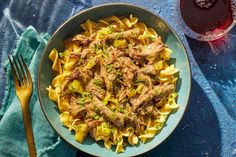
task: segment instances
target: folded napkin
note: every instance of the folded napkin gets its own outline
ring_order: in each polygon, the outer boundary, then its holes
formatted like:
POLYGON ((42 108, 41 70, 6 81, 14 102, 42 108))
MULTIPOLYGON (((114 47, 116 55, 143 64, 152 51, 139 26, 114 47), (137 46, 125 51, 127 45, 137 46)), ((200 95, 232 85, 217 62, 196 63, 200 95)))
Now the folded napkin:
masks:
MULTIPOLYGON (((38 66, 40 61, 39 59, 43 51, 50 36, 47 34, 40 34, 30 25, 22 35, 18 42, 17 47, 14 52, 15 56, 16 55, 21 53, 28 66, 34 83, 32 96, 30 100, 30 111, 35 141, 37 152, 37 156, 48 157, 66 157, 64 156, 72 157, 76 155, 76 149, 71 146, 62 140, 54 131, 49 124, 46 119, 42 112, 37 95, 36 85, 37 83, 37 76, 38 66)), ((19 101, 15 93, 15 88, 8 60, 4 64, 6 75, 6 81, 5 95, 0 113, 0 157, 24 157, 29 156, 27 143, 25 135, 23 122, 22 117, 22 112, 19 101)))

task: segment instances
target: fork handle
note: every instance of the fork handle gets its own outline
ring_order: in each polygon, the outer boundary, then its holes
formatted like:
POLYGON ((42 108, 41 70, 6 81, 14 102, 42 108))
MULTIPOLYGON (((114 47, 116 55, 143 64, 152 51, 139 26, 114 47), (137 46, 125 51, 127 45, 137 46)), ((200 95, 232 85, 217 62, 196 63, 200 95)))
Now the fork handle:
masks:
POLYGON ((25 134, 27 139, 28 146, 30 157, 36 157, 36 152, 34 139, 33 134, 32 125, 30 115, 28 101, 23 101, 21 102, 22 108, 23 118, 25 130, 25 134))

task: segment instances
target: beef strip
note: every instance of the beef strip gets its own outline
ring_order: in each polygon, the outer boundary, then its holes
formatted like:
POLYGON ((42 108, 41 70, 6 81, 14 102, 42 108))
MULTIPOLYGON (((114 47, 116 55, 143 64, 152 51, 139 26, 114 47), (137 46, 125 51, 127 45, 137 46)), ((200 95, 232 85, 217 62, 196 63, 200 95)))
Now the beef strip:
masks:
POLYGON ((87 109, 79 105, 78 104, 77 98, 75 96, 71 95, 69 98, 69 106, 70 104, 69 109, 69 111, 74 118, 80 118, 80 119, 85 117, 87 112, 87 109))
POLYGON ((154 86, 154 88, 146 93, 142 94, 137 98, 130 99, 132 100, 130 101, 132 105, 134 113, 135 112, 137 111, 137 110, 140 106, 142 104, 145 102, 147 102, 151 100, 155 97, 155 99, 157 98, 159 99, 164 97, 170 94, 175 89, 174 85, 156 85, 158 86, 154 86))
POLYGON ((151 102, 147 102, 143 104, 142 107, 140 107, 137 111, 139 114, 145 116, 143 115, 148 115, 154 117, 152 118, 157 118, 157 117, 159 114, 157 110, 156 106, 154 106, 151 102))
POLYGON ((130 112, 126 118, 126 125, 130 126, 135 129, 135 131, 137 134, 140 130, 140 126, 141 122, 140 121, 137 117, 133 112, 130 112))
POLYGON ((81 58, 85 58, 85 57, 89 55, 87 54, 91 54, 94 53, 94 49, 92 48, 84 48, 81 53, 81 58))
POLYGON ((141 68, 141 70, 139 70, 145 74, 150 75, 157 75, 157 73, 153 65, 148 65, 150 64, 146 65, 145 67, 141 68))
POLYGON ((95 138, 96 130, 96 128, 91 128, 89 131, 89 135, 93 138, 95 138))
POLYGON ((81 55, 82 54, 73 52, 69 54, 70 57, 75 59, 78 60, 81 58, 81 55))
POLYGON ((100 120, 95 120, 91 118, 87 119, 85 121, 89 128, 90 129, 94 128, 100 124, 101 124, 102 121, 100 120))
POLYGON ((85 88, 86 90, 87 91, 94 95, 100 99, 103 99, 105 96, 105 90, 102 88, 103 84, 103 80, 98 74, 94 79, 90 80, 88 84, 87 84, 85 88), (101 83, 101 85, 99 84, 97 83, 101 83))
POLYGON ((141 65, 144 57, 141 56, 141 48, 136 48, 132 46, 129 46, 128 49, 126 49, 125 53, 131 58, 134 60, 135 64, 140 65, 141 65))
POLYGON ((82 119, 86 116, 87 112, 87 109, 83 107, 82 108, 76 111, 72 111, 75 113, 74 118, 76 119, 77 118, 82 119))
POLYGON ((106 118, 110 120, 113 124, 120 128, 121 127, 125 126, 124 125, 124 122, 125 118, 123 114, 119 113, 116 113, 112 111, 105 105, 95 96, 93 96, 93 102, 95 103, 94 105, 104 114, 106 118))
POLYGON ((100 63, 100 75, 104 80, 107 90, 110 91, 112 90, 112 81, 108 79, 108 74, 106 68, 106 66, 102 63, 100 63))
POLYGON ((62 84, 62 89, 60 90, 64 91, 69 84, 69 83, 75 79, 79 79, 83 81, 84 84, 85 82, 85 84, 92 79, 94 74, 93 74, 92 70, 83 69, 76 67, 73 71, 71 75, 67 77, 65 81, 62 84))
POLYGON ((106 60, 106 64, 110 64, 115 62, 116 61, 118 57, 122 56, 126 53, 122 51, 117 49, 117 48, 112 47, 114 46, 109 46, 107 49, 108 54, 108 58, 106 60))
POLYGON ((147 75, 142 73, 143 72, 139 72, 137 78, 141 81, 147 82, 145 83, 148 84, 149 88, 151 88, 152 90, 153 86, 153 83, 150 77, 150 76, 147 75))
POLYGON ((79 68, 75 68, 70 76, 69 75, 63 83, 62 82, 61 90, 64 91, 71 81, 77 78, 81 75, 81 72, 79 68))
POLYGON ((122 85, 122 87, 118 92, 116 96, 118 99, 120 103, 127 95, 127 91, 129 90, 125 89, 122 85))
POLYGON ((149 44, 145 47, 144 48, 141 53, 140 55, 147 58, 148 61, 149 59, 149 63, 153 63, 153 62, 155 59, 159 54, 159 52, 161 52, 165 47, 165 45, 161 42, 160 38, 157 38, 155 41, 149 44))
POLYGON ((137 68, 139 67, 135 65, 129 57, 119 57, 118 60, 120 65, 122 66, 122 71, 121 69, 123 79, 125 84, 127 85, 125 86, 131 87, 133 82, 134 77, 137 73, 139 68, 137 68))
POLYGON ((136 115, 132 110, 131 106, 127 103, 126 106, 126 110, 125 115, 126 117, 125 124, 128 128, 130 126, 136 130, 134 131, 138 133, 140 130, 141 121, 138 119, 136 115))
POLYGON ((78 42, 78 44, 85 45, 89 44, 92 40, 92 38, 86 37, 87 36, 80 34, 78 34, 71 40, 74 41, 78 42))
POLYGON ((139 35, 140 31, 138 28, 133 28, 135 29, 132 29, 121 32, 114 33, 107 35, 106 39, 110 40, 108 39, 126 38, 135 38, 139 35))

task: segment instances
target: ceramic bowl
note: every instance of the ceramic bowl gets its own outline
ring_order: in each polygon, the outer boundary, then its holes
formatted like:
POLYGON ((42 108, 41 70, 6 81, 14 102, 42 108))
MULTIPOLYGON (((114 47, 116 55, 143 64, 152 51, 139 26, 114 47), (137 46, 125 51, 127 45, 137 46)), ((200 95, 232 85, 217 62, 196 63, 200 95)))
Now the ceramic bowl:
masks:
POLYGON ((119 4, 107 4, 93 7, 83 11, 75 15, 62 24, 55 32, 48 43, 46 48, 43 53, 39 67, 38 76, 38 95, 42 109, 48 121, 58 134, 66 141, 76 148, 89 154, 97 156, 115 156, 119 157, 124 156, 133 156, 144 153, 156 147, 166 139, 174 130, 180 121, 187 107, 191 86, 191 72, 188 57, 185 49, 180 39, 175 32, 165 21, 157 15, 143 8, 127 4, 119 4), (100 19, 111 15, 124 16, 128 16, 131 14, 137 18, 148 26, 154 28, 158 34, 162 37, 162 39, 173 51, 171 57, 179 71, 179 80, 177 84, 177 90, 179 94, 177 101, 180 107, 176 112, 170 115, 164 127, 159 134, 157 134, 153 140, 144 144, 140 143, 138 145, 134 146, 129 145, 125 147, 125 152, 123 153, 116 154, 114 148, 112 150, 108 150, 104 147, 102 142, 97 142, 88 136, 82 144, 76 141, 73 133, 63 126, 59 119, 59 111, 53 101, 48 98, 48 93, 45 88, 50 85, 52 80, 55 76, 55 73, 51 70, 52 62, 48 58, 50 52, 54 47, 60 52, 64 51, 63 40, 81 32, 80 24, 84 23, 88 19, 96 21, 100 19))

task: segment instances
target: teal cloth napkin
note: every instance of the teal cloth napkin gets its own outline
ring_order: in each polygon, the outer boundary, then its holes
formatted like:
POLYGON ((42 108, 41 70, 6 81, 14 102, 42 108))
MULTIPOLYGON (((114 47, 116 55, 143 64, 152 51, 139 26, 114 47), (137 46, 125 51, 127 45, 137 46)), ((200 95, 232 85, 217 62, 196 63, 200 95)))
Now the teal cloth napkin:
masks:
MULTIPOLYGON (((42 157, 72 157, 76 155, 76 149, 70 146, 59 137, 50 126, 42 112, 37 95, 37 75, 38 67, 42 53, 50 36, 47 34, 39 34, 31 25, 22 34, 17 44, 17 46, 14 52, 15 55, 22 54, 22 55, 28 66, 34 83, 33 88, 33 93, 29 103, 34 136, 37 152, 37 156, 42 157)), ((15 93, 15 88, 11 73, 10 67, 8 61, 4 63, 6 74, 6 79, 7 81, 5 91, 5 95, 0 113, 0 157, 24 157, 29 156, 26 138, 25 135, 22 117, 22 112, 19 101, 15 93)))

